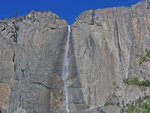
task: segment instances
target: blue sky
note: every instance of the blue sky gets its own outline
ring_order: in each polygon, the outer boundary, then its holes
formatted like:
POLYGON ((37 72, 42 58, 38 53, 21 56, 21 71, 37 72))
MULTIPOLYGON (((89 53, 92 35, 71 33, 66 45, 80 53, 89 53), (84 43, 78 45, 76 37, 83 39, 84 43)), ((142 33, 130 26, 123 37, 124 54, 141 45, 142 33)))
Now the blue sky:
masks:
POLYGON ((26 14, 32 10, 34 10, 38 9, 39 11, 46 10, 50 10, 60 16, 60 18, 62 18, 66 20, 69 24, 72 24, 74 22, 75 18, 79 16, 81 12, 84 12, 85 10, 94 9, 104 8, 120 6, 130 6, 142 0, 1 0, 0 3, 1 3, 0 10, 0 18, 5 17, 3 18, 7 18, 11 15, 12 16, 18 12, 18 15, 21 16, 26 14))

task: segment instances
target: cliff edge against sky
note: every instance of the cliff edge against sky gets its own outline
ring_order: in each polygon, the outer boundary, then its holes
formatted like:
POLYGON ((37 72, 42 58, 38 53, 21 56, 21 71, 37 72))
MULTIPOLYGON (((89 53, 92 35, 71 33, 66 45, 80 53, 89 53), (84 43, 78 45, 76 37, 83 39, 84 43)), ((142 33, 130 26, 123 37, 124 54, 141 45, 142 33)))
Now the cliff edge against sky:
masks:
MULTIPOLYGON (((139 66, 139 60, 136 56, 136 54, 144 54, 145 48, 150 48, 150 9, 148 9, 145 2, 140 2, 130 8, 126 7, 117 7, 104 9, 90 10, 83 12, 75 21, 71 26, 69 54, 69 72, 67 82, 69 86, 68 88, 69 96, 69 105, 70 113, 120 113, 124 107, 140 97, 150 96, 150 88, 147 87, 146 91, 142 91, 138 86, 130 86, 123 83, 123 79, 136 76, 141 80, 145 79, 150 81, 150 63, 144 63, 139 66), (114 103, 112 104, 105 105, 108 103, 114 103)), ((68 26, 66 21, 49 11, 45 11, 43 12, 30 12, 27 16, 10 19, 0 21, 0 109, 2 113, 62 113, 66 111, 64 103, 65 97, 63 89, 62 70, 64 54, 65 54, 65 48, 68 32, 67 28, 68 26)))

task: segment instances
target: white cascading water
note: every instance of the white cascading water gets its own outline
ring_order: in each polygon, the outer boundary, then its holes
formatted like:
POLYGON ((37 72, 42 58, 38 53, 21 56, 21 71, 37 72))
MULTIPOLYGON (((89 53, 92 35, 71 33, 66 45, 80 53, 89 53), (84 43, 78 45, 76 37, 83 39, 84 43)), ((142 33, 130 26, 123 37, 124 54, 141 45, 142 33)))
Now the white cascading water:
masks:
POLYGON ((69 59, 68 55, 69 49, 70 33, 70 26, 68 26, 68 30, 67 41, 65 49, 65 54, 63 64, 62 77, 63 83, 64 81, 64 86, 65 98, 65 102, 66 112, 69 113, 69 100, 68 87, 67 80, 68 76, 69 64, 69 59))

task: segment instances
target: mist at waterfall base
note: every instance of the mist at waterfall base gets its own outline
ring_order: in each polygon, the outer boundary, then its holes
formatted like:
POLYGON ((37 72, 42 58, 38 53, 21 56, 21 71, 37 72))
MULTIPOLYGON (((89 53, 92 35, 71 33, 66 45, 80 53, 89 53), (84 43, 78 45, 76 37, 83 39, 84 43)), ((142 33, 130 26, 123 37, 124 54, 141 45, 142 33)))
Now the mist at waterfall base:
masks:
POLYGON ((142 0, 20 0, 3 0, 1 1, 0 14, 0 19, 3 18, 8 18, 11 16, 15 15, 17 11, 18 16, 22 16, 27 14, 29 12, 33 10, 43 11, 44 10, 49 10, 55 13, 61 17, 59 18, 64 18, 70 25, 74 22, 75 18, 79 16, 80 13, 86 10, 93 9, 106 8, 111 7, 126 6, 128 7, 140 1, 144 1, 142 0))
POLYGON ((67 82, 69 67, 69 59, 68 55, 69 49, 70 35, 70 26, 68 26, 68 32, 66 45, 65 50, 65 52, 63 64, 62 75, 62 79, 64 83, 64 87, 65 97, 65 102, 66 112, 69 113, 69 101, 68 86, 67 82))

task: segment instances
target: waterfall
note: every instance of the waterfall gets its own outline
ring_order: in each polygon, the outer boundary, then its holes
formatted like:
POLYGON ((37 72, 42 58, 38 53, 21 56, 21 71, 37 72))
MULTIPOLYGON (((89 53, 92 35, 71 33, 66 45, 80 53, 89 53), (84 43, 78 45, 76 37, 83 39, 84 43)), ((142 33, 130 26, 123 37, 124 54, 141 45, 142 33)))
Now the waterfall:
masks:
POLYGON ((63 83, 64 81, 64 86, 65 98, 65 102, 66 112, 69 113, 69 100, 68 87, 67 80, 68 76, 68 72, 69 68, 68 70, 69 66, 69 56, 68 58, 69 48, 70 34, 70 26, 68 26, 68 30, 67 41, 65 49, 65 54, 63 64, 62 77, 63 83))

